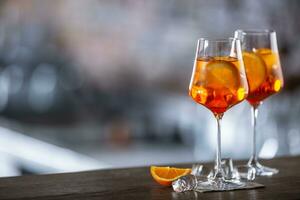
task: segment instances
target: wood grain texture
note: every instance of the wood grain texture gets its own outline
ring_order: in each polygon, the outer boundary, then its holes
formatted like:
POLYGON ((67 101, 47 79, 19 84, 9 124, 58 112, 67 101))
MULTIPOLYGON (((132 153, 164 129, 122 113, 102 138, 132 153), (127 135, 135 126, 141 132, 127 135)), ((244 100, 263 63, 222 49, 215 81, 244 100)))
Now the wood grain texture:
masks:
MULTIPOLYGON (((45 175, 34 175, 6 178, 0 178, 0 199, 39 200, 98 200, 103 199, 107 200, 111 199, 130 200, 145 200, 149 199, 158 200, 164 200, 169 199, 173 200, 214 199, 220 200, 231 199, 273 199, 271 200, 282 199, 286 200, 293 199, 300 199, 300 157, 291 157, 287 158, 279 158, 269 161, 264 161, 263 163, 280 169, 280 173, 272 177, 261 177, 256 179, 256 181, 265 185, 265 188, 250 190, 245 190, 226 192, 202 193, 189 192, 183 193, 174 193, 171 188, 161 186, 155 183, 152 179, 149 172, 149 167, 134 168, 128 169, 103 170, 74 173, 55 174, 45 175)), ((186 167, 191 165, 182 165, 186 167)))

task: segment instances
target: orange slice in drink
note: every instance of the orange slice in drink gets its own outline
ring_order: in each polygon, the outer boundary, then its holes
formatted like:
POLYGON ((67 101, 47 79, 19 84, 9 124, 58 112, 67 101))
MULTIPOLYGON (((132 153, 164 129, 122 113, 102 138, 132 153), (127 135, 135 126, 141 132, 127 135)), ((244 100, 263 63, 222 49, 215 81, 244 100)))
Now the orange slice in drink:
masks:
POLYGON ((279 62, 278 58, 278 54, 274 52, 270 49, 264 48, 260 48, 262 49, 258 49, 254 51, 258 54, 259 54, 259 55, 264 61, 266 65, 268 72, 268 73, 272 73, 273 67, 275 70, 278 66, 279 62))
POLYGON ((163 167, 151 166, 150 169, 151 174, 155 181, 160 184, 165 186, 169 186, 173 183, 172 182, 176 180, 182 176, 192 173, 190 168, 179 168, 167 167, 163 167))
POLYGON ((249 86, 251 92, 255 91, 265 80, 267 74, 266 67, 264 60, 254 53, 250 52, 243 52, 243 57, 245 68, 249 86))
POLYGON ((206 67, 206 80, 208 85, 215 89, 220 89, 225 87, 229 89, 233 93, 238 89, 239 85, 239 73, 235 65, 230 62, 222 60, 216 60, 209 62, 206 67))

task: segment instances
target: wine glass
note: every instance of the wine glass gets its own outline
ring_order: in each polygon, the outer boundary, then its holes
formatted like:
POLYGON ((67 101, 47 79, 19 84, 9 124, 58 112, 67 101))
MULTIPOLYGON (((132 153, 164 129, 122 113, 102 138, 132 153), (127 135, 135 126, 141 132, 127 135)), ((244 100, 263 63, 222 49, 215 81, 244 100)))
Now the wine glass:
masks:
POLYGON ((257 132, 256 128, 258 112, 258 107, 262 104, 263 100, 271 95, 279 92, 283 86, 283 77, 280 63, 276 37, 276 32, 271 30, 237 30, 235 33, 235 37, 240 39, 242 43, 243 57, 249 88, 249 93, 247 99, 252 108, 253 143, 252 155, 248 163, 249 167, 255 168, 257 176, 271 176, 279 172, 277 169, 272 168, 261 165, 258 160, 256 145, 256 136, 257 132))
POLYGON ((210 190, 216 190, 220 191, 240 188, 244 186, 243 182, 236 179, 226 180, 223 168, 221 162, 221 120, 225 111, 246 98, 248 93, 248 86, 242 58, 241 45, 239 39, 234 38, 215 40, 211 40, 202 38, 198 40, 195 60, 189 88, 189 94, 193 99, 193 100, 209 109, 215 117, 217 122, 217 149, 215 165, 211 176, 209 176, 207 181, 202 182, 197 186, 201 189, 210 190))

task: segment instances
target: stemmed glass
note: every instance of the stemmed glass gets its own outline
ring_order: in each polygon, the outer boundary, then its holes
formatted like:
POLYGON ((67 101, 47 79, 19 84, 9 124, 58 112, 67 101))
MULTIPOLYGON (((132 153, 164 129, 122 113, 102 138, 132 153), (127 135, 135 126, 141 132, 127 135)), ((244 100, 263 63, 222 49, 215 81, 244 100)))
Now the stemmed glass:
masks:
POLYGON ((189 93, 193 100, 209 109, 215 117, 217 122, 217 151, 214 169, 211 176, 209 176, 207 181, 204 181, 198 184, 198 189, 212 190, 216 190, 220 191, 240 188, 244 186, 244 183, 236 179, 226 180, 223 168, 221 162, 221 120, 225 111, 246 98, 248 93, 248 87, 242 56, 240 41, 235 38, 216 40, 211 40, 202 38, 198 40, 195 60, 189 88, 189 93))
POLYGON ((249 93, 247 99, 252 108, 253 143, 252 155, 248 163, 248 166, 255 169, 258 176, 270 176, 278 173, 278 170, 273 168, 263 166, 258 161, 256 146, 256 136, 257 132, 256 128, 258 112, 258 108, 262 103, 263 100, 271 95, 279 92, 283 86, 283 79, 278 50, 277 46, 276 33, 275 31, 267 30, 237 30, 235 33, 235 37, 241 40, 242 43, 243 57, 245 68, 249 86, 249 93))

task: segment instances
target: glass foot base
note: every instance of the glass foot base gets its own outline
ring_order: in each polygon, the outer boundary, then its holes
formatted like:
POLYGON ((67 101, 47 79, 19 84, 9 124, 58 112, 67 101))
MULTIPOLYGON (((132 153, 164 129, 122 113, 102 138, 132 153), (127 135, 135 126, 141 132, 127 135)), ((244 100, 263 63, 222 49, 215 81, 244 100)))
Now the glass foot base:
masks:
POLYGON ((208 180, 203 182, 199 182, 195 188, 194 190, 197 191, 201 192, 216 191, 227 191, 241 189, 245 187, 246 185, 245 183, 237 180, 235 181, 225 181, 222 179, 218 180, 208 180))
POLYGON ((262 165, 256 161, 257 162, 253 162, 249 161, 248 166, 255 169, 256 173, 256 176, 271 176, 276 174, 280 171, 278 169, 267 167, 262 165))

